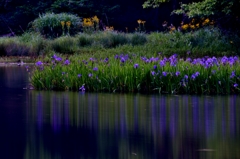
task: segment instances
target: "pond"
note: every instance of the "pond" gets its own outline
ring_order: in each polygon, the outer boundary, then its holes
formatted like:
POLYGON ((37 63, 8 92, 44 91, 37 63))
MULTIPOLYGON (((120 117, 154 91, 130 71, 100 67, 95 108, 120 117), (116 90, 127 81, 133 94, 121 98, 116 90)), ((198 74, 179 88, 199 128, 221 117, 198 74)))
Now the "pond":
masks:
POLYGON ((29 90, 25 89, 28 86, 29 76, 25 66, 0 66, 0 158, 7 159, 108 159, 181 159, 240 159, 240 96, 235 95, 227 96, 203 96, 181 95, 163 95, 119 94, 76 92, 61 92, 29 90))

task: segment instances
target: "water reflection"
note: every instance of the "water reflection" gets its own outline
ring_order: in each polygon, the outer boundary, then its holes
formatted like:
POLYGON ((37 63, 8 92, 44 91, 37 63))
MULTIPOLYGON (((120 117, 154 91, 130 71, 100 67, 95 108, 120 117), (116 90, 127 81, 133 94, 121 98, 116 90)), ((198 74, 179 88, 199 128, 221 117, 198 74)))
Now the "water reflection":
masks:
POLYGON ((206 158, 213 159, 230 158, 228 159, 240 158, 240 121, 239 116, 240 108, 237 106, 240 101, 239 96, 170 96, 148 95, 98 94, 69 92, 48 92, 30 91, 28 95, 28 105, 26 109, 27 119, 27 141, 25 153, 25 158, 72 158, 101 158, 105 159, 109 158, 114 159, 140 158, 147 159, 161 158, 166 159, 206 158))
POLYGON ((174 96, 115 94, 64 92, 51 92, 31 91, 24 89, 28 84, 28 73, 24 67, 0 67, 0 158, 7 159, 82 159, 142 159, 212 159, 240 159, 240 109, 239 105, 240 101, 240 96, 174 96))

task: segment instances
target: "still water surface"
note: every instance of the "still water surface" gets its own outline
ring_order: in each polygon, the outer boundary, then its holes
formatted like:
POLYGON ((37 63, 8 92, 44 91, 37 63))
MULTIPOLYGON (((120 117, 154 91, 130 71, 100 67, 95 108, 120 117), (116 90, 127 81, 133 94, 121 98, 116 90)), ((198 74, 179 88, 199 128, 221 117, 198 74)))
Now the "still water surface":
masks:
POLYGON ((24 89, 28 84, 28 74, 24 66, 18 67, 11 67, 0 67, 0 158, 3 159, 136 159, 240 159, 240 96, 190 96, 186 95, 182 96, 164 95, 118 94, 94 93, 70 92, 55 92, 28 90, 24 89))

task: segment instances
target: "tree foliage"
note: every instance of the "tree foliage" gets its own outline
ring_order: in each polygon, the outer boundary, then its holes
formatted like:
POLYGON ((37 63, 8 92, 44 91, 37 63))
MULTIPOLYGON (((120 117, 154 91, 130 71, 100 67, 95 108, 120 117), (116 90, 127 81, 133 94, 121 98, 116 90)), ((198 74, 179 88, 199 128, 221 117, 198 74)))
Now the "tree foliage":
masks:
POLYGON ((171 0, 149 0, 145 1, 143 5, 142 4, 143 8, 147 8, 151 7, 155 8, 159 7, 160 4, 165 2, 169 2, 171 0))
POLYGON ((223 1, 215 0, 204 0, 200 2, 195 2, 188 4, 181 4, 181 8, 177 10, 173 11, 173 13, 180 14, 185 14, 189 17, 204 17, 215 16, 232 15, 236 15, 237 13, 234 8, 236 4, 238 7, 239 5, 240 0, 221 0, 223 1))

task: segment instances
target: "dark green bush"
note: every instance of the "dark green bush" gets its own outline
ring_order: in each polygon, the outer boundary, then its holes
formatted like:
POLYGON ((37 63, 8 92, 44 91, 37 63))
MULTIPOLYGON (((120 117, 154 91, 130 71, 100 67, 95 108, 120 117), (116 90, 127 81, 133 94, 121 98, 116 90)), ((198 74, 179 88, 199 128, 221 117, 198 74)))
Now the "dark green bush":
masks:
POLYGON ((101 38, 101 45, 102 43, 103 47, 108 48, 112 48, 117 46, 126 44, 128 43, 128 39, 124 33, 110 32, 109 31, 106 35, 101 38))
POLYGON ((79 46, 83 46, 82 47, 86 46, 90 46, 92 43, 91 37, 90 39, 87 35, 82 35, 78 37, 78 42, 79 46))
POLYGON ((77 42, 76 38, 68 36, 63 36, 65 37, 61 37, 56 39, 52 41, 51 46, 53 50, 60 53, 69 54, 73 54, 77 49, 77 42))

